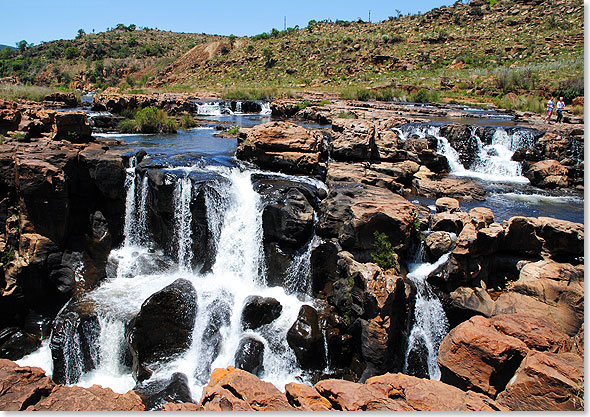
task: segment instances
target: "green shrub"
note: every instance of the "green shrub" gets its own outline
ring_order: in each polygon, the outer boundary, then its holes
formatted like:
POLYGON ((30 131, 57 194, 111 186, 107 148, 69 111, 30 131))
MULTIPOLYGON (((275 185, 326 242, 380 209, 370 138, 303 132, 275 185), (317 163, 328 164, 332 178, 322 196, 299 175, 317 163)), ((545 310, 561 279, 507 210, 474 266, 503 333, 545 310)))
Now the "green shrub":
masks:
POLYGON ((375 263, 377 263, 381 268, 385 269, 389 269, 394 268, 398 265, 395 252, 386 234, 376 231, 375 230, 374 235, 375 240, 374 243, 375 252, 371 253, 371 257, 375 263))
POLYGON ((366 101, 374 97, 371 91, 363 87, 349 87, 342 90, 340 94, 340 97, 345 100, 353 100, 366 101))
POLYGON ((80 52, 76 47, 72 46, 65 49, 65 55, 66 59, 73 59, 79 56, 80 54, 80 52))
POLYGON ((510 94, 499 98, 493 99, 494 103, 497 107, 512 110, 526 111, 541 114, 545 114, 545 102, 542 98, 528 95, 520 95, 510 94))
POLYGON ((136 133, 137 131, 137 124, 135 120, 131 119, 125 119, 121 121, 120 121, 118 125, 118 130, 122 133, 136 133))
POLYGON ((320 101, 319 106, 322 106, 332 104, 332 101, 327 99, 325 99, 320 101))
POLYGON ((310 102, 309 100, 305 100, 305 101, 297 103, 297 106, 299 110, 305 109, 305 108, 309 107, 311 103, 310 102))
POLYGON ((430 103, 439 101, 439 96, 437 91, 435 90, 420 89, 419 91, 411 95, 409 101, 417 103, 430 103))
POLYGON ((353 113, 348 111, 344 111, 339 113, 336 115, 336 118, 349 119, 357 119, 358 117, 353 113))
POLYGON ((229 135, 236 136, 238 135, 240 127, 237 125, 232 125, 234 126, 230 126, 226 131, 229 135))
POLYGON ((190 128, 195 127, 197 124, 194 118, 189 114, 183 114, 180 120, 180 125, 182 129, 186 130, 190 128))
POLYGON ((176 132, 175 121, 168 118, 168 116, 164 111, 153 106, 149 106, 138 111, 135 117, 137 124, 138 131, 142 133, 172 133, 176 132))
POLYGON ((8 249, 10 250, 5 250, 0 258, 0 260, 3 264, 7 264, 15 259, 15 253, 13 249, 8 249))

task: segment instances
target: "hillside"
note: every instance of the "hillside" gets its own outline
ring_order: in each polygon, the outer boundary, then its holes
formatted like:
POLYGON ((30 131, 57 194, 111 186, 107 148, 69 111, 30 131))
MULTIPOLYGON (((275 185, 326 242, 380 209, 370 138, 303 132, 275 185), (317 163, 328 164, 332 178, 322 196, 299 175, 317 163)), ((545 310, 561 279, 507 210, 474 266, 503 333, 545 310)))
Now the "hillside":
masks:
MULTIPOLYGON (((578 0, 558 0, 550 2, 535 0, 474 0, 466 4, 458 2, 452 6, 438 8, 419 15, 395 16, 378 23, 335 21, 310 22, 306 28, 292 28, 243 38, 173 33, 149 29, 133 30, 123 25, 104 33, 83 35, 72 41, 55 41, 0 55, 0 77, 18 75, 22 81, 43 84, 60 83, 75 88, 133 87, 142 86, 166 90, 223 89, 227 87, 338 90, 351 86, 372 87, 392 87, 386 98, 399 96, 421 88, 441 90, 447 99, 470 97, 485 101, 504 99, 506 93, 532 94, 536 101, 518 103, 539 111, 540 97, 549 93, 566 92, 569 100, 583 92, 583 4, 578 0)), ((353 99, 356 94, 353 89, 348 93, 353 99)))

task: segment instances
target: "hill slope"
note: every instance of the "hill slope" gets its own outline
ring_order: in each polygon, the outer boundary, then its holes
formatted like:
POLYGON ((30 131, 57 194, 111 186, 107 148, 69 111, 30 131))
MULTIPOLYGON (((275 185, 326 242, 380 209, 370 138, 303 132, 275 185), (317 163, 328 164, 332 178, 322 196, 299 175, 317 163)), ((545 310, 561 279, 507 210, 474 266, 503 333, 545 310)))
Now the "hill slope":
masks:
POLYGON ((578 0, 557 0, 550 2, 535 0, 504 0, 492 1, 474 0, 469 3, 438 8, 421 15, 391 17, 386 21, 375 23, 339 21, 311 22, 306 28, 277 31, 248 38, 241 38, 165 32, 150 29, 135 31, 123 26, 104 33, 83 36, 72 41, 49 42, 0 59, 0 76, 18 75, 21 80, 44 84, 57 82, 80 88, 138 84, 156 88, 177 89, 240 87, 316 88, 326 90, 358 85, 375 87, 390 86, 407 90, 425 87, 447 90, 446 94, 498 97, 509 92, 532 92, 538 96, 558 90, 575 89, 574 95, 583 90, 583 4, 578 0))

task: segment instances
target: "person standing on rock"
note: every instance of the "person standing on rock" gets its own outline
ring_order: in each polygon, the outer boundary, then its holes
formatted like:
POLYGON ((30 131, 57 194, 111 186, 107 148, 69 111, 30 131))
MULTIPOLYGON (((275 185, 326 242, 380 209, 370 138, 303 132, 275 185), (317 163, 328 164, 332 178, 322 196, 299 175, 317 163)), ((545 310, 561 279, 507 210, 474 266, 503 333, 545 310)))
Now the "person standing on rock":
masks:
POLYGON ((565 109, 565 105, 563 97, 560 97, 559 101, 556 106, 557 116, 557 123, 561 123, 563 118, 563 110, 565 109))
POLYGON ((550 121, 553 111, 553 97, 550 97, 547 103, 547 114, 546 121, 550 123, 550 121))

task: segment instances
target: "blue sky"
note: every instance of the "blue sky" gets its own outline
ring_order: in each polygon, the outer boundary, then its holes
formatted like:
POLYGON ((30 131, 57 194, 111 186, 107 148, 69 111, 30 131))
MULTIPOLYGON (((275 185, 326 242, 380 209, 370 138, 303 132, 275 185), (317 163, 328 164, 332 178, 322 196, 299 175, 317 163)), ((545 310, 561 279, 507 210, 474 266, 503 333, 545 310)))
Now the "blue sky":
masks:
POLYGON ((453 0, 417 0, 405 1, 369 0, 341 1, 305 0, 294 1, 268 0, 257 1, 209 0, 205 1, 193 0, 102 0, 98 1, 80 0, 0 0, 0 44, 15 45, 19 40, 35 43, 57 39, 72 39, 80 27, 90 34, 94 28, 98 32, 120 23, 176 31, 228 35, 232 33, 239 36, 250 35, 268 31, 272 28, 283 29, 283 17, 287 16, 287 26, 306 26, 309 20, 337 19, 352 20, 359 18, 367 20, 370 9, 372 22, 386 19, 390 16, 395 16, 397 8, 404 14, 420 11, 424 12, 436 7, 454 4, 453 0))

